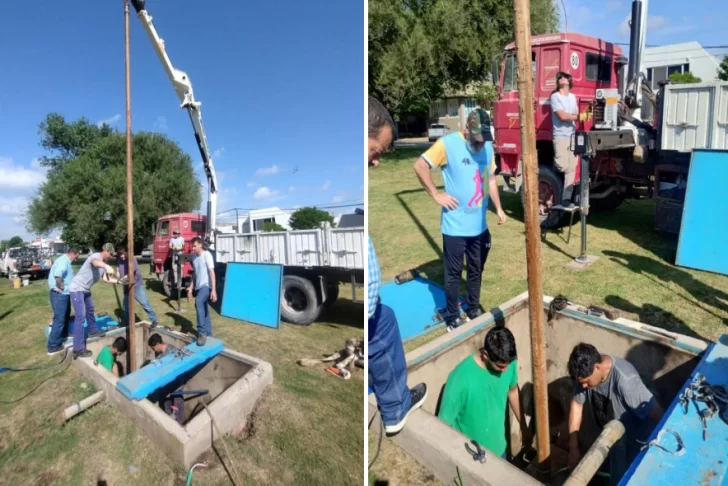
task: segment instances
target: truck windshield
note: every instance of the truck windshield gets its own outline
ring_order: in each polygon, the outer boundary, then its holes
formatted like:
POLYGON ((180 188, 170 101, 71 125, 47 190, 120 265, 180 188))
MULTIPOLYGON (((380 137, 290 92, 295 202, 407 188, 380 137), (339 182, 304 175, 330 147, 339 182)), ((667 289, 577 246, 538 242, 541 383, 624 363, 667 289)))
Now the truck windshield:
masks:
MULTIPOLYGON (((512 92, 517 91, 517 61, 515 52, 511 52, 506 55, 505 60, 505 66, 503 80, 503 92, 512 92)), ((532 78, 535 82, 536 72, 536 53, 532 51, 532 78)))

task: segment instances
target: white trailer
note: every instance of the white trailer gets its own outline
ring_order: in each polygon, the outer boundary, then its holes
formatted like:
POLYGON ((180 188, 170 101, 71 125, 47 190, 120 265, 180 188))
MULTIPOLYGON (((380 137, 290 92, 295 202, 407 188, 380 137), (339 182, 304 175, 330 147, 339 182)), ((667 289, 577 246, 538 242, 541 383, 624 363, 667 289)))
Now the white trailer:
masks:
POLYGON ((363 299, 357 299, 356 288, 363 288, 366 257, 365 231, 363 227, 349 228, 335 228, 325 227, 320 229, 234 234, 217 234, 216 239, 215 259, 220 278, 224 280, 224 265, 229 262, 272 263, 284 265, 284 276, 281 300, 281 314, 284 321, 301 325, 309 325, 317 319, 322 309, 333 304, 338 297, 340 283, 352 284, 352 301, 362 303, 363 299))

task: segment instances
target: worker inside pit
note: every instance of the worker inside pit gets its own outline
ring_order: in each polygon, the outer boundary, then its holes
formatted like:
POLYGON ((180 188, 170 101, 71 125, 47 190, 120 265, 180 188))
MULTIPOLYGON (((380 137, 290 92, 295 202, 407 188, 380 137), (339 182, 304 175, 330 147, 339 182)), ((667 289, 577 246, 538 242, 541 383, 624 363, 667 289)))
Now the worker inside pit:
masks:
POLYGON ((609 454, 610 484, 617 485, 629 465, 636 456, 641 446, 637 441, 647 439, 654 426, 660 419, 664 411, 647 388, 632 364, 625 360, 611 355, 601 354, 592 344, 580 343, 572 350, 568 363, 568 371, 575 384, 575 389, 569 412, 569 466, 575 468, 582 456, 582 449, 579 440, 579 432, 582 422, 584 404, 588 402, 590 411, 596 424, 602 428, 611 420, 618 419, 623 423, 626 431, 624 436, 612 446, 609 454))
POLYGON ((572 76, 564 72, 557 72, 556 77, 557 89, 551 94, 550 101, 553 130, 552 134, 554 153, 554 166, 564 174, 564 184, 561 205, 570 208, 574 207, 573 199, 574 185, 577 166, 577 158, 571 147, 571 140, 575 132, 575 121, 585 121, 587 114, 579 114, 578 103, 575 96, 570 91, 573 86, 572 76))
POLYGON ((124 375, 123 366, 117 359, 118 357, 126 352, 128 348, 126 339, 123 337, 119 337, 109 346, 105 346, 99 353, 96 362, 111 372, 117 377, 121 377, 124 375))
POLYGON ((506 460, 507 445, 505 422, 508 404, 520 423, 523 448, 530 448, 533 436, 525 421, 518 382, 516 345, 514 336, 508 328, 498 326, 492 329, 486 334, 483 347, 479 351, 463 360, 449 375, 446 383, 438 416, 443 422, 475 441, 482 447, 506 460))
MULTIPOLYGON (((174 382, 161 391, 159 401, 160 407, 164 409, 166 413, 173 416, 178 423, 182 424, 184 420, 184 399, 182 395, 184 385, 174 382)), ((155 352, 155 359, 159 359, 165 356, 179 352, 179 348, 171 344, 165 343, 161 335, 157 333, 151 335, 148 341, 148 346, 155 352)))

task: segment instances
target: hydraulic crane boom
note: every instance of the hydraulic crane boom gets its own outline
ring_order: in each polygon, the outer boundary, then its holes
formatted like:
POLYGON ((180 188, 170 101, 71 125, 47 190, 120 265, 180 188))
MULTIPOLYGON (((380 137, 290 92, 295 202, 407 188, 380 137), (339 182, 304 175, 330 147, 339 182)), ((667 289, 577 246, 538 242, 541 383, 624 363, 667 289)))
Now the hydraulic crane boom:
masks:
POLYGON ((181 102, 181 107, 187 109, 193 128, 207 178, 208 184, 207 229, 207 236, 210 248, 214 249, 218 190, 215 171, 202 121, 201 110, 201 102, 195 100, 192 85, 187 74, 173 66, 166 52, 163 41, 159 36, 152 21, 152 17, 145 8, 145 0, 130 0, 141 23, 149 38, 181 102))

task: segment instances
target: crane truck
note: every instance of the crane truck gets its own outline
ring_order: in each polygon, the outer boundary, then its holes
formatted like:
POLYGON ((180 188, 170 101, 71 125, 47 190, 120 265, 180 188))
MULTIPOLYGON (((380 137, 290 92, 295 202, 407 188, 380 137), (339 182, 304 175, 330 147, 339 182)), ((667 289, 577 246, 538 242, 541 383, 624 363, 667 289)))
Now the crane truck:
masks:
MULTIPOLYGON (((725 107, 728 102, 728 83, 714 82, 686 85, 663 84, 658 92, 653 91, 645 73, 642 58, 645 47, 648 0, 633 0, 631 13, 629 52, 628 58, 618 45, 597 38, 575 33, 533 35, 531 48, 539 180, 539 211, 542 228, 554 228, 561 224, 564 213, 555 209, 560 207, 564 177, 554 166, 550 96, 556 88, 555 75, 560 71, 570 73, 573 78, 572 92, 577 99, 580 113, 591 114, 587 121, 578 123, 577 130, 586 132, 586 154, 589 158, 589 178, 577 173, 577 184, 581 178, 588 180, 588 205, 597 209, 615 209, 626 199, 656 196, 657 176, 666 169, 686 179, 692 148, 728 148, 725 107)), ((516 44, 511 42, 493 62, 492 77, 498 88, 498 97, 494 104, 495 146, 497 165, 505 183, 504 191, 519 193, 522 189, 521 141, 516 78, 516 44)), ((678 228, 682 206, 676 215, 678 228)))
POLYGON ((143 0, 130 0, 180 101, 180 107, 186 109, 190 118, 207 180, 208 198, 206 216, 193 213, 180 213, 160 217, 153 227, 154 238, 151 271, 161 278, 165 295, 179 298, 182 289, 188 288, 191 277, 191 239, 196 236, 203 238, 215 261, 219 288, 226 292, 236 292, 233 288, 223 289, 227 262, 275 263, 285 265, 281 301, 281 318, 287 322, 300 325, 310 325, 318 318, 323 308, 333 305, 339 294, 339 283, 352 284, 352 301, 359 303, 364 302, 357 298, 356 290, 364 286, 364 228, 331 228, 327 226, 318 229, 257 234, 222 234, 216 231, 217 200, 219 187, 201 115, 201 103, 195 99, 193 88, 187 73, 174 67, 143 0), (174 231, 179 231, 185 242, 179 274, 181 280, 175 281, 169 242, 174 231))

